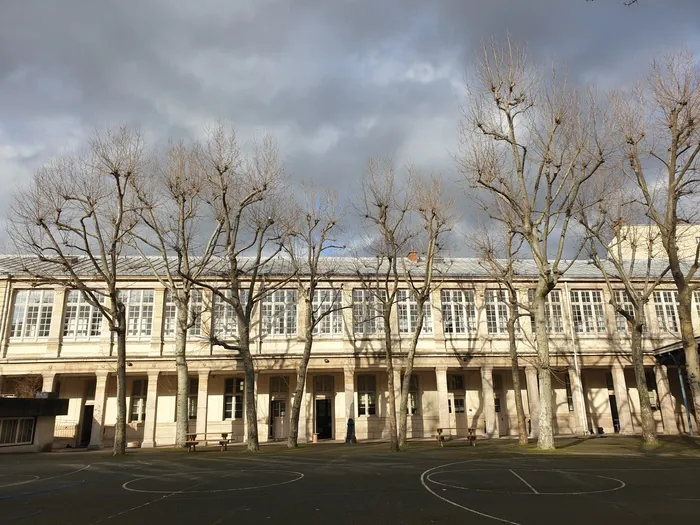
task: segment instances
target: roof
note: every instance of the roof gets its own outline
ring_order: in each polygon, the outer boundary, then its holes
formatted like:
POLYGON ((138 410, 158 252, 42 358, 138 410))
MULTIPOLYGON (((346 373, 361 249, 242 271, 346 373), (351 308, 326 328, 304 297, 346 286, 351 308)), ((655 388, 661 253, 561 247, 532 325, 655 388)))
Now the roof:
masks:
MULTIPOLYGON (((8 255, 0 255, 0 274, 21 277, 43 276, 59 278, 68 276, 67 272, 54 262, 43 260, 36 256, 8 255)), ((377 270, 378 260, 373 257, 337 257, 330 256, 321 258, 319 272, 329 276, 350 277, 360 275, 372 275, 377 270)), ((153 268, 164 276, 168 261, 171 268, 176 268, 176 257, 169 257, 167 261, 161 256, 150 256, 147 262, 142 256, 120 256, 117 266, 117 274, 124 278, 153 277, 153 268)), ((444 277, 482 279, 488 279, 493 276, 483 261, 473 258, 441 258, 435 262, 435 271, 444 277)), ((588 260, 574 260, 565 275, 565 280, 596 280, 602 278, 602 273, 588 260)), ((292 265, 289 258, 277 255, 263 267, 263 274, 270 276, 282 276, 292 274, 292 265)), ((208 264, 201 276, 212 278, 227 276, 228 267, 227 260, 222 257, 214 257, 208 264)), ((72 256, 75 272, 83 278, 97 277, 97 273, 88 256, 72 256)), ((537 277, 537 267, 534 260, 520 260, 515 263, 516 277, 523 279, 532 279, 537 277)), ((654 278, 666 269, 667 261, 656 259, 651 263, 651 274, 654 278)), ((415 263, 406 260, 407 267, 414 269, 415 275, 421 275, 424 267, 421 262, 415 263)), ((239 258, 241 270, 244 274, 253 262, 253 258, 239 258)), ((646 276, 646 264, 636 264, 635 277, 642 278, 646 276)), ((610 263, 610 274, 614 275, 614 269, 610 263)), ((564 261, 562 267, 570 262, 564 261)))

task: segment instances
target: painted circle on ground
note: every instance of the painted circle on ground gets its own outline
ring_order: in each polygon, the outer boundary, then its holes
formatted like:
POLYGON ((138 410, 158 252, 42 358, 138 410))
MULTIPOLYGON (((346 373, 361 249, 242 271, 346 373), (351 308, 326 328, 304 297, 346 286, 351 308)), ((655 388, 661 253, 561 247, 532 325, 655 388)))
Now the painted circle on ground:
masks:
POLYGON ((501 468, 469 470, 471 469, 434 471, 428 474, 425 479, 430 482, 440 486, 460 490, 518 495, 550 496, 581 495, 612 492, 625 488, 625 483, 618 479, 602 475, 565 470, 520 468, 513 469, 501 468))
POLYGON ((271 469, 244 469, 231 471, 213 470, 204 470, 185 472, 178 472, 141 477, 128 481, 122 485, 123 489, 133 492, 161 494, 199 494, 254 490, 285 485, 301 480, 305 474, 295 471, 271 469))
POLYGON ((25 484, 33 482, 39 479, 39 476, 35 475, 27 474, 0 474, 0 488, 16 486, 25 484))

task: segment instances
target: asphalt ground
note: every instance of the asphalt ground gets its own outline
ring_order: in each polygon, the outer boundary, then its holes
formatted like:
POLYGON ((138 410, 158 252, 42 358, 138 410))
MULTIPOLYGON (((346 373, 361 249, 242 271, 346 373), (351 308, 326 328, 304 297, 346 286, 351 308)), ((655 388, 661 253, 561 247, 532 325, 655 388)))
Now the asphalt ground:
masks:
POLYGON ((557 453, 546 454, 512 444, 501 445, 453 443, 441 449, 430 443, 413 444, 407 452, 388 454, 385 444, 336 444, 312 445, 289 451, 279 446, 264 447, 261 453, 251 454, 236 446, 222 453, 215 448, 190 453, 170 450, 138 450, 117 458, 103 451, 0 456, 0 524, 69 524, 85 525, 101 523, 214 525, 219 523, 350 524, 545 524, 667 524, 695 522, 700 514, 700 457, 696 447, 636 451, 622 442, 602 447, 564 444, 557 453))

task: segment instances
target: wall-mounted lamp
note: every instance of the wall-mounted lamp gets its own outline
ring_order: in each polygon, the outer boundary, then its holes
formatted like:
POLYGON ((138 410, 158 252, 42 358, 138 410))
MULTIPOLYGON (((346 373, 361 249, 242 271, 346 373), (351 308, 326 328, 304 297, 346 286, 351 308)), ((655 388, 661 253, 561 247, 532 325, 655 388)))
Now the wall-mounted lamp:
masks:
POLYGON ((128 362, 127 365, 128 366, 130 367, 134 365, 133 364, 132 362, 128 362))
POLYGON ((327 359, 324 359, 324 363, 329 363, 330 362, 329 359, 325 358, 327 359))

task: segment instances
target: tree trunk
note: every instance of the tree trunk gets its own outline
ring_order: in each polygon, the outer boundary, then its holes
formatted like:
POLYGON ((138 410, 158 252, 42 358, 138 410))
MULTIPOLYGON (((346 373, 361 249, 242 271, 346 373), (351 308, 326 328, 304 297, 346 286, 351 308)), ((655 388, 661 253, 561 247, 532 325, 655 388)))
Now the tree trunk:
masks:
POLYGON ((519 444, 528 444, 528 435, 521 391, 519 370, 519 361, 517 353, 516 335, 515 330, 517 322, 517 312, 512 299, 509 302, 509 316, 507 325, 509 340, 509 349, 511 360, 511 366, 512 378, 518 426, 519 444))
POLYGON ((246 438, 248 451, 259 451, 259 444, 257 420, 257 409, 256 405, 257 401, 255 393, 255 371, 253 359, 250 350, 250 342, 248 328, 241 322, 239 326, 240 333, 239 350, 244 366, 245 378, 245 399, 247 434, 246 438))
POLYGON ((117 383, 117 411, 113 449, 113 455, 125 454, 126 446, 126 415, 127 411, 126 400, 126 316, 124 306, 122 305, 112 310, 116 312, 116 320, 115 329, 117 340, 117 365, 116 369, 117 383))
POLYGON ((648 392, 648 388, 643 360, 644 359, 642 342, 644 322, 644 313, 635 308, 635 320, 632 328, 631 341, 631 350, 632 360, 637 388, 640 404, 640 411, 642 431, 642 439, 644 443, 653 445, 658 444, 656 428, 648 392))
POLYGON ((700 365, 698 357, 698 349, 692 323, 692 292, 687 286, 676 281, 678 292, 678 310, 680 325, 680 330, 686 363, 686 371, 689 384, 692 407, 696 416, 700 413, 700 365))
POLYGON ((538 367, 540 394, 540 414, 538 444, 538 448, 542 450, 555 450, 553 427, 552 410, 552 390, 548 336, 546 328, 545 302, 548 291, 546 282, 539 281, 535 291, 532 308, 535 314, 535 326, 538 361, 538 367))
POLYGON ((407 434, 408 398, 410 387, 410 383, 418 340, 424 323, 424 313, 423 308, 426 300, 419 300, 417 303, 418 314, 416 327, 412 335, 410 347, 407 355, 401 388, 399 410, 398 443, 399 449, 403 449, 407 442, 407 434))
POLYGON ((188 409, 189 389, 189 385, 188 368, 186 356, 186 341, 188 325, 188 305, 186 301, 178 301, 177 308, 176 338, 175 341, 175 358, 177 377, 176 432, 175 447, 184 449, 187 438, 189 419, 188 409))
POLYGON ((389 315, 390 311, 386 311, 384 318, 385 345, 386 361, 386 365, 388 376, 388 389, 389 411, 388 417, 389 421, 390 445, 390 451, 395 452, 399 450, 397 430, 397 419, 396 402, 394 380, 394 370, 392 348, 391 329, 389 319, 389 315))
POLYGON ((299 367, 297 371, 297 378, 290 420, 290 431, 287 444, 288 448, 295 448, 298 446, 299 424, 299 418, 303 397, 308 365, 313 344, 312 307, 312 303, 307 300, 306 309, 305 342, 303 353, 299 367))

